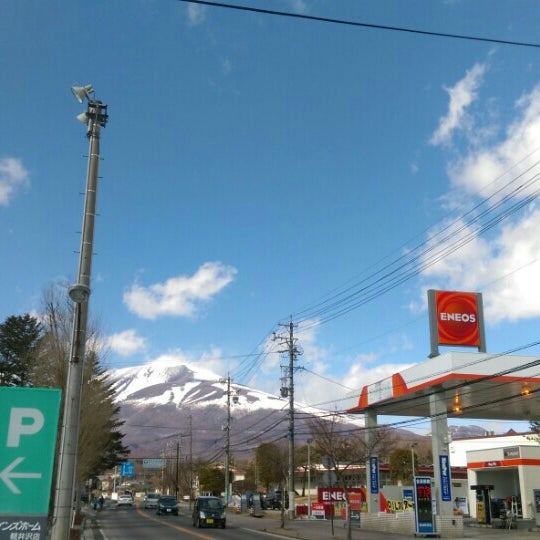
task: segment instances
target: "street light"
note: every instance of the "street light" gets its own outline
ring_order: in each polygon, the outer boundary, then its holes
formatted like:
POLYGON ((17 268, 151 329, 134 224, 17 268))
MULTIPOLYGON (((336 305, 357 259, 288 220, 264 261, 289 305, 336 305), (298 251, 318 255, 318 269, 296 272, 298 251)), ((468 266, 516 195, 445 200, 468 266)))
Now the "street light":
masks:
POLYGON ((412 474, 412 483, 414 484, 415 469, 414 448, 419 444, 415 442, 413 444, 412 442, 410 446, 411 450, 411 456, 412 474))
POLYGON ((70 529, 73 522, 73 504, 75 492, 77 453, 80 422, 81 393, 84 370, 84 364, 90 283, 98 175, 100 130, 106 125, 108 118, 106 105, 92 97, 94 92, 92 84, 81 87, 72 87, 72 92, 80 103, 87 101, 87 110, 76 118, 86 124, 89 143, 89 150, 78 274, 77 282, 69 288, 68 293, 74 304, 71 346, 66 386, 64 394, 64 407, 62 421, 60 447, 55 492, 55 500, 51 540, 68 540, 70 536, 70 529))

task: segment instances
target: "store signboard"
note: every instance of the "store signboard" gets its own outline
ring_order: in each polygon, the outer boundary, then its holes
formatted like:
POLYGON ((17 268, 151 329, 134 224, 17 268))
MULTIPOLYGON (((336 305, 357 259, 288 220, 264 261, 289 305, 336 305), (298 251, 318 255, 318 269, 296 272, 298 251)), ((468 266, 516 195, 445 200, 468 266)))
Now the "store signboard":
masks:
POLYGON ((440 455, 439 457, 441 489, 441 500, 447 502, 452 500, 451 489, 451 472, 449 460, 449 455, 440 455))
POLYGON ((47 521, 52 480, 61 394, 60 389, 14 387, 0 387, 0 540, 41 540, 46 537, 47 521))
POLYGON ((438 345, 473 347, 477 347, 480 352, 486 352, 482 297, 481 293, 449 291, 428 290, 428 297, 429 319, 430 326, 431 356, 438 356, 438 345))
POLYGON ((143 468, 153 469, 157 469, 164 468, 166 463, 166 460, 162 458, 145 458, 142 462, 143 468))
POLYGON ((325 517, 325 510, 324 503, 317 502, 313 502, 312 505, 312 516, 317 519, 324 519, 325 517))
POLYGON ((435 532, 432 499, 432 479, 429 477, 424 477, 416 476, 414 479, 415 505, 415 514, 416 534, 430 534, 435 532))
POLYGON ((519 458, 520 456, 520 451, 519 447, 509 447, 503 449, 503 457, 506 459, 512 459, 519 458))
POLYGON ((379 469, 378 458, 374 456, 370 456, 370 491, 373 495, 379 493, 379 469))

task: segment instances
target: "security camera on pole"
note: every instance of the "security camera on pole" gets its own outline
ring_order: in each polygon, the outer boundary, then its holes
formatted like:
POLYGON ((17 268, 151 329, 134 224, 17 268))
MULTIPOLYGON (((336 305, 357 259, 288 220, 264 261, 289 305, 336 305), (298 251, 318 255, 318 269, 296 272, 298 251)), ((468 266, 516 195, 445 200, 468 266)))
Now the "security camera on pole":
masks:
POLYGON ((77 282, 69 288, 69 295, 74 304, 72 335, 67 381, 64 393, 64 409, 61 430, 60 450, 57 473, 53 522, 51 540, 68 540, 70 536, 70 529, 73 523, 73 504, 75 492, 78 440, 80 424, 80 407, 84 367, 88 305, 90 293, 90 282, 98 176, 100 131, 108 121, 107 106, 100 101, 93 99, 94 89, 90 84, 82 87, 73 87, 72 92, 80 103, 87 101, 87 109, 76 118, 86 124, 89 143, 89 152, 79 265, 77 282))

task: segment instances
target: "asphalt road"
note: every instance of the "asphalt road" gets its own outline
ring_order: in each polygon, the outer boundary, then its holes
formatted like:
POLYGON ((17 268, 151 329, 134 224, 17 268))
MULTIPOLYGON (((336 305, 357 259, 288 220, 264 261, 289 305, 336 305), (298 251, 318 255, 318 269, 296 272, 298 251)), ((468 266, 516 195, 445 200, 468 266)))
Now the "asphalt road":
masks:
MULTIPOLYGON (((239 515, 232 513, 228 515, 227 529, 203 528, 196 528, 192 525, 190 512, 187 505, 180 505, 180 516, 157 516, 154 510, 145 510, 141 504, 134 508, 124 507, 117 508, 114 503, 108 502, 102 512, 89 511, 84 536, 84 540, 158 540, 221 540, 249 540, 275 538, 314 540, 344 540, 347 536, 341 520, 336 520, 333 524, 328 521, 313 521, 301 520, 287 521, 284 528, 280 528, 279 512, 268 512, 265 518, 254 518, 244 514, 239 515)), ((517 540, 538 537, 538 532, 525 529, 519 530, 503 531, 499 529, 465 528, 463 538, 472 539, 491 540, 509 538, 517 540)), ((414 538, 409 534, 405 535, 354 529, 352 533, 352 540, 401 540, 414 538)))
POLYGON ((246 528, 241 524, 228 522, 226 529, 210 528, 199 528, 193 527, 188 509, 181 509, 179 516, 169 515, 157 516, 155 510, 146 510, 141 506, 131 508, 126 506, 118 508, 113 504, 105 506, 103 511, 89 514, 89 521, 95 520, 95 526, 85 532, 85 539, 105 540, 140 540, 145 539, 174 540, 213 540, 217 539, 230 540, 253 540, 254 532, 246 528))

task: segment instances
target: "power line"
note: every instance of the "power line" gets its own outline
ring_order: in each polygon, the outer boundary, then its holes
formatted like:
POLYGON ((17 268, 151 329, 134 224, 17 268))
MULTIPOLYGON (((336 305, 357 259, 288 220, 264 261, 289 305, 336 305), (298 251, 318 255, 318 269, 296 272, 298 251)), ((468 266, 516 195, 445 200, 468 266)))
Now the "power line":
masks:
POLYGON ((317 321, 300 328, 304 331, 312 327, 335 319, 371 301, 408 280, 415 277, 483 234, 536 199, 540 194, 540 188, 524 196, 526 189, 530 189, 540 178, 540 173, 536 173, 516 187, 511 192, 501 196, 502 190, 522 179, 524 175, 539 165, 538 160, 533 166, 513 178, 505 187, 498 190, 464 214, 454 219, 426 241, 420 243, 381 268, 369 274, 354 285, 352 285, 310 308, 306 308, 294 317, 302 316, 300 323, 315 319, 317 321), (480 212, 476 212, 489 203, 492 205, 480 212), (480 222, 486 217, 490 217, 484 223, 480 222))
POLYGON ((259 8, 219 2, 215 2, 204 0, 178 0, 184 2, 243 11, 269 15, 286 17, 311 21, 335 24, 379 30, 401 32, 420 35, 473 41, 514 46, 540 48, 540 44, 531 42, 523 42, 476 36, 461 34, 438 32, 402 27, 361 22, 349 20, 317 16, 259 8))

